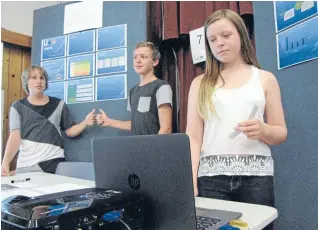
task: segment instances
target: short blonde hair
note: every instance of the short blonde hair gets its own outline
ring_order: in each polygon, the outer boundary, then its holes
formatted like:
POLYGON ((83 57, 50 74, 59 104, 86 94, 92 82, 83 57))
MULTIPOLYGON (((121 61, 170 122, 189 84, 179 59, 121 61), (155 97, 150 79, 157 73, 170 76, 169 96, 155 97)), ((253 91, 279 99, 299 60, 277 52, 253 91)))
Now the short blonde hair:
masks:
POLYGON ((145 41, 141 42, 140 42, 136 45, 135 49, 142 47, 147 47, 151 49, 153 53, 153 60, 159 60, 161 56, 160 52, 156 46, 151 42, 145 41))
POLYGON ((28 81, 30 77, 32 72, 36 70, 40 73, 41 76, 45 78, 46 83, 45 86, 45 91, 48 87, 48 76, 47 71, 43 68, 39 66, 32 65, 26 69, 22 74, 21 79, 23 88, 26 93, 29 94, 28 81))

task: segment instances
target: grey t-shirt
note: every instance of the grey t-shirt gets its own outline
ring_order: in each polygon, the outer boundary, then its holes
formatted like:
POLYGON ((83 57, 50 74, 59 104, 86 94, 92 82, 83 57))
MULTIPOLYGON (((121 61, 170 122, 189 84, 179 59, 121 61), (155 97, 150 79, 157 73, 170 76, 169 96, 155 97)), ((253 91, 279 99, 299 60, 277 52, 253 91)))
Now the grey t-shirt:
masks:
POLYGON ((142 86, 137 85, 132 88, 129 93, 127 110, 131 111, 131 130, 133 135, 145 135, 158 134, 160 127, 159 117, 158 110, 159 106, 163 104, 169 104, 172 108, 172 91, 170 86, 167 82, 163 80, 158 79, 144 85, 142 86))
POLYGON ((68 109, 64 101, 53 97, 49 97, 49 101, 47 104, 38 106, 30 104, 26 98, 16 101, 12 105, 10 111, 10 131, 15 130, 20 130, 21 136, 21 141, 19 149, 19 154, 17 167, 19 168, 32 166, 40 162, 42 162, 57 158, 64 158, 64 146, 61 131, 64 131, 71 127, 75 124, 71 117, 68 109))

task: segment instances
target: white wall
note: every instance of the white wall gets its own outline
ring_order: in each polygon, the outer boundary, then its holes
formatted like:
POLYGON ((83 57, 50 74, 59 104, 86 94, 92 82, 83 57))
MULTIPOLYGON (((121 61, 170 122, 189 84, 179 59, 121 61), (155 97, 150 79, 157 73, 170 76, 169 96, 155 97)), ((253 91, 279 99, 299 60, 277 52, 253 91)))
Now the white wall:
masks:
POLYGON ((34 10, 54 5, 58 3, 58 1, 37 1, 39 2, 33 1, 1 1, 1 27, 8 30, 19 33, 27 35, 32 36, 33 26, 33 12, 34 10))

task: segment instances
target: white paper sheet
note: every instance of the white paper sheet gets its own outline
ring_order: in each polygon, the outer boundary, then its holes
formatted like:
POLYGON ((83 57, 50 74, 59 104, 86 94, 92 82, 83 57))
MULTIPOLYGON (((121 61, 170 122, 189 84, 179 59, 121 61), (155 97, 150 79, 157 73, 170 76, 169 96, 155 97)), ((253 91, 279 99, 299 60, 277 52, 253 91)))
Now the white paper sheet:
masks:
POLYGON ((20 188, 29 188, 36 187, 38 186, 29 182, 18 182, 20 183, 15 183, 10 185, 20 188))
POLYGON ((35 190, 44 194, 48 194, 61 192, 66 191, 75 190, 79 189, 90 188, 90 186, 79 185, 70 183, 62 183, 64 184, 60 184, 49 186, 40 187, 36 188, 33 188, 33 190, 35 190))
POLYGON ((203 62, 206 60, 205 41, 205 36, 204 27, 200 27, 200 28, 190 31, 189 30, 190 39, 191 55, 192 53, 193 64, 197 64, 198 63, 203 62))
POLYGON ((103 11, 103 1, 86 1, 84 2, 74 3, 65 6, 64 13, 64 34, 67 34, 80 31, 96 28, 102 27, 103 11))
MULTIPOLYGON (((252 119, 254 118, 259 107, 256 105, 255 104, 248 118, 248 120, 252 119)), ((233 139, 238 136, 241 132, 242 131, 234 131, 230 133, 228 137, 232 139, 233 139)))

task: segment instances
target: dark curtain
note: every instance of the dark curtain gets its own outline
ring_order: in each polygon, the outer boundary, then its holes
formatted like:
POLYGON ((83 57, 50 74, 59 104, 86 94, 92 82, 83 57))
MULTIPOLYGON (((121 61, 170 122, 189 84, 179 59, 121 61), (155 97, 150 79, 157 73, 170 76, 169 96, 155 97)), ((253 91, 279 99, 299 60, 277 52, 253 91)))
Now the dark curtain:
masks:
POLYGON ((147 26, 148 34, 148 39, 153 42, 159 47, 162 57, 156 72, 157 77, 167 80, 171 86, 173 91, 173 99, 174 103, 173 108, 173 132, 185 132, 186 128, 188 94, 191 83, 194 78, 204 72, 204 63, 193 64, 190 47, 189 31, 202 27, 207 17, 215 11, 219 9, 230 9, 235 11, 241 15, 249 31, 250 37, 254 43, 254 28, 252 2, 240 2, 236 1, 230 2, 187 2, 158 1, 154 2, 148 2, 147 8, 148 20, 147 26))

